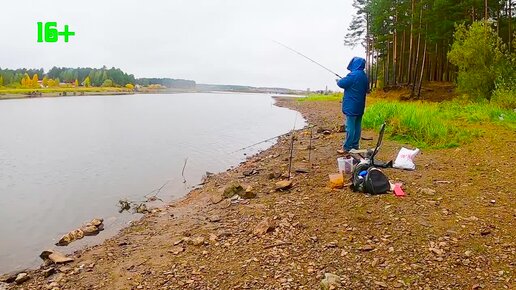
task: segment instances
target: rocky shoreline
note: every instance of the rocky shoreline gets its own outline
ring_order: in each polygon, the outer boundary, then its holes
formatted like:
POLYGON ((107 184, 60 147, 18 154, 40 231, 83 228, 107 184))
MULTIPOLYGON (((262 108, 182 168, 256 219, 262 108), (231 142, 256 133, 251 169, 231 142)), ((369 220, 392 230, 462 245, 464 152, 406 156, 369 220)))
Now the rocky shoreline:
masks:
MULTIPOLYGON (((496 161, 488 155, 490 149, 509 160, 515 155, 506 144, 515 138, 516 133, 494 127, 478 142, 455 149, 425 150, 417 160, 417 171, 385 170, 390 179, 403 183, 407 198, 396 198, 392 194, 372 197, 352 192, 347 188, 336 190, 328 188, 328 174, 336 172, 336 151, 342 139, 339 102, 303 102, 279 98, 276 104, 300 111, 315 129, 305 128, 295 132, 291 182, 286 182, 289 163, 290 136, 281 137, 271 148, 251 157, 237 168, 209 177, 201 188, 193 190, 183 199, 152 211, 114 237, 99 245, 74 253, 74 261, 61 265, 46 263, 40 269, 27 272, 20 283, 0 284, 0 289, 288 289, 393 289, 509 289, 513 287, 516 247, 513 240, 516 232, 510 221, 514 221, 516 205, 511 192, 511 176, 515 173, 511 162, 497 163, 496 169, 507 174, 499 177, 491 171, 496 161), (454 159, 458 152, 470 155, 474 153, 476 158, 454 159)), ((402 144, 386 141, 378 157, 383 160, 392 159, 402 144)), ((363 146, 372 146, 377 140, 364 141, 363 146)), ((367 136, 377 137, 375 132, 364 132, 367 136)))

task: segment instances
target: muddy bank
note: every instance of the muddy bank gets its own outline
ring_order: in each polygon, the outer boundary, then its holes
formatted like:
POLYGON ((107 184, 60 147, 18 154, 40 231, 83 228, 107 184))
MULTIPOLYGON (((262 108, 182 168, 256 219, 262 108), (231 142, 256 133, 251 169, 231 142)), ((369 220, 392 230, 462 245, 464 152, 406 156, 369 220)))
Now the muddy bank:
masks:
MULTIPOLYGON (((345 289, 514 289, 514 272, 516 253, 514 222, 516 218, 516 204, 513 198, 514 152, 511 145, 516 139, 516 133, 502 128, 486 125, 484 136, 477 142, 454 149, 426 150, 416 159, 417 171, 385 170, 390 179, 402 183, 408 196, 402 199, 389 195, 369 197, 346 189, 332 190, 328 187, 328 174, 337 171, 335 150, 341 145, 342 133, 338 133, 341 119, 339 102, 300 102, 281 98, 277 104, 300 111, 314 128, 311 149, 309 129, 299 130, 295 134, 292 187, 278 191, 277 182, 286 179, 290 142, 289 135, 282 138, 272 148, 250 158, 238 168, 210 177, 202 188, 193 191, 183 199, 154 211, 102 244, 76 253, 72 262, 63 266, 49 265, 28 273, 31 279, 13 288, 36 289, 317 289, 327 273, 338 275, 333 281, 345 289), (233 184, 242 186, 238 193, 253 193, 244 198, 224 198, 224 189, 233 184), (56 273, 44 278, 44 270, 54 268, 56 273), (331 134, 326 134, 316 128, 326 129, 331 134), (500 158, 493 158, 493 151, 500 158)), ((392 159, 403 144, 386 140, 379 156, 380 161, 392 159)), ((365 131, 365 135, 375 137, 373 141, 362 141, 362 146, 372 146, 376 141, 376 132, 365 131)))

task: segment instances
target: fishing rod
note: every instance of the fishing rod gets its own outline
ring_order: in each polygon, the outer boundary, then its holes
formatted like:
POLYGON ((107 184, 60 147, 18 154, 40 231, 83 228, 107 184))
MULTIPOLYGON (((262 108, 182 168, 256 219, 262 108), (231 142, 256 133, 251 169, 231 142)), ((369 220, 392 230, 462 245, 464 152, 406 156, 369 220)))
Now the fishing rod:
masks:
POLYGON ((342 77, 333 71, 321 64, 307 56, 284 44, 275 40, 271 40, 278 44, 299 55, 309 60, 319 66, 331 73, 340 78, 342 78, 342 77))

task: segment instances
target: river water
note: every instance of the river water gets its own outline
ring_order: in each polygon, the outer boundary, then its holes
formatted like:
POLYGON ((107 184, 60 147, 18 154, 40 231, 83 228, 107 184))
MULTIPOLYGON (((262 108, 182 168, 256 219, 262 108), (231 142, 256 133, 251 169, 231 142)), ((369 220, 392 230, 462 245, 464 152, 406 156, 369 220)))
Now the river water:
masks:
POLYGON ((129 222, 142 216, 130 212, 118 213, 117 203, 120 199, 141 200, 144 195, 170 180, 159 196, 168 201, 182 197, 201 180, 206 171, 221 172, 245 159, 244 153, 251 154, 268 147, 273 143, 263 143, 244 151, 233 152, 241 148, 289 131, 295 125, 299 128, 306 125, 297 112, 273 106, 274 101, 269 95, 253 94, 214 93, 210 94, 150 94, 119 96, 93 96, 10 100, 0 101, 0 273, 36 266, 40 263, 38 256, 42 250, 52 247, 62 235, 94 217, 104 217, 106 230, 95 237, 87 237, 57 250, 68 253, 75 249, 96 243, 114 234, 129 222), (186 158, 188 158, 185 169, 186 185, 182 181, 181 172, 186 158))

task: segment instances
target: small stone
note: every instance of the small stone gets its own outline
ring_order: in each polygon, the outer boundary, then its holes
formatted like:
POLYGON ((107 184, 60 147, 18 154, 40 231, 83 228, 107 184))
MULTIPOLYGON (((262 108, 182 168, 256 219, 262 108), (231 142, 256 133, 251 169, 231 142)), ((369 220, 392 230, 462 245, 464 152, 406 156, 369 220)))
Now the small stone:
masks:
POLYGON ((210 233, 209 236, 209 240, 212 241, 217 241, 218 238, 216 234, 210 233))
POLYGON ((72 268, 67 266, 63 266, 59 268, 59 272, 63 273, 67 273, 71 271, 72 269, 72 268))
POLYGON ((247 199, 255 198, 257 194, 254 191, 253 193, 253 188, 250 186, 248 186, 245 191, 243 191, 239 192, 239 196, 242 198, 247 199))
POLYGON ((25 282, 30 279, 30 277, 27 273, 23 272, 21 273, 19 273, 16 277, 15 281, 13 281, 17 284, 21 284, 25 282))
POLYGON ((184 251, 184 248, 180 246, 176 246, 172 247, 169 251, 168 249, 168 252, 173 254, 175 255, 179 255, 178 254, 184 251))
POLYGON ((467 251, 463 254, 467 257, 468 257, 472 256, 472 251, 469 250, 467 251))
POLYGON ((43 260, 49 259, 51 261, 57 264, 62 263, 66 263, 71 262, 75 259, 68 257, 67 257, 63 254, 59 252, 51 250, 46 250, 41 253, 40 256, 43 260))
POLYGON ((93 236, 98 234, 99 232, 100 231, 98 227, 93 225, 87 225, 81 228, 81 229, 84 233, 85 236, 93 236))
POLYGON ((330 248, 334 248, 338 247, 337 243, 335 242, 331 242, 325 245, 327 246, 325 247, 330 248))
POLYGON ((491 231, 490 229, 482 229, 480 232, 481 235, 484 236, 488 235, 492 232, 491 231))
POLYGON ((309 173, 309 170, 305 168, 298 168, 294 171, 297 173, 309 173))
POLYGON ((190 240, 191 244, 195 246, 199 246, 203 244, 205 240, 205 238, 201 236, 197 236, 199 237, 195 237, 190 240))
POLYGON ((239 184, 233 184, 226 186, 224 190, 223 195, 226 198, 230 198, 243 192, 244 192, 244 188, 239 184))
POLYGON ((281 173, 279 172, 271 172, 270 174, 269 172, 268 178, 271 179, 276 179, 281 177, 281 173))
POLYGON ((428 188, 419 188, 418 192, 426 195, 431 195, 431 196, 436 194, 436 191, 432 189, 428 188))
POLYGON ((495 204, 496 202, 496 200, 492 199, 494 200, 490 200, 491 205, 492 204, 495 204))
POLYGON ((284 181, 280 181, 276 182, 275 187, 277 191, 284 190, 291 188, 293 183, 292 180, 282 180, 284 181))
POLYGON ((373 283, 381 287, 382 288, 388 288, 388 285, 384 282, 380 281, 376 281, 373 283))
POLYGON ((243 173, 242 174, 247 177, 253 175, 258 174, 258 170, 254 169, 249 170, 243 171, 243 173))
POLYGON ((435 248, 429 248, 429 252, 430 251, 439 256, 443 255, 443 251, 439 249, 435 248))
POLYGON ((12 272, 4 274, 0 276, 0 282, 9 283, 10 283, 14 282, 17 276, 20 272, 21 271, 16 271, 18 272, 12 272))
POLYGON ((360 248, 360 250, 365 251, 371 251, 375 248, 374 247, 373 245, 368 245, 370 244, 366 245, 360 248))
POLYGON ((96 227, 99 227, 102 223, 103 225, 103 219, 101 218, 96 218, 92 220, 91 219, 90 224, 96 227))
POLYGON ((44 269, 42 272, 42 273, 44 277, 48 277, 52 275, 57 272, 56 271, 55 268, 51 267, 47 269, 44 269))
POLYGON ((211 222, 219 222, 221 219, 222 218, 218 215, 215 215, 208 217, 208 220, 211 222))
POLYGON ((322 290, 338 289, 341 285, 341 278, 337 275, 330 273, 325 273, 325 278, 321 280, 320 285, 322 290))
POLYGON ((268 232, 273 230, 275 227, 272 221, 267 217, 268 218, 263 219, 261 222, 256 225, 253 231, 253 234, 259 236, 260 236, 268 232))
POLYGON ((379 262, 379 258, 374 258, 371 264, 372 267, 376 267, 377 266, 379 262))
POLYGON ((221 202, 224 198, 221 194, 215 194, 210 197, 210 201, 214 204, 217 204, 221 202))

